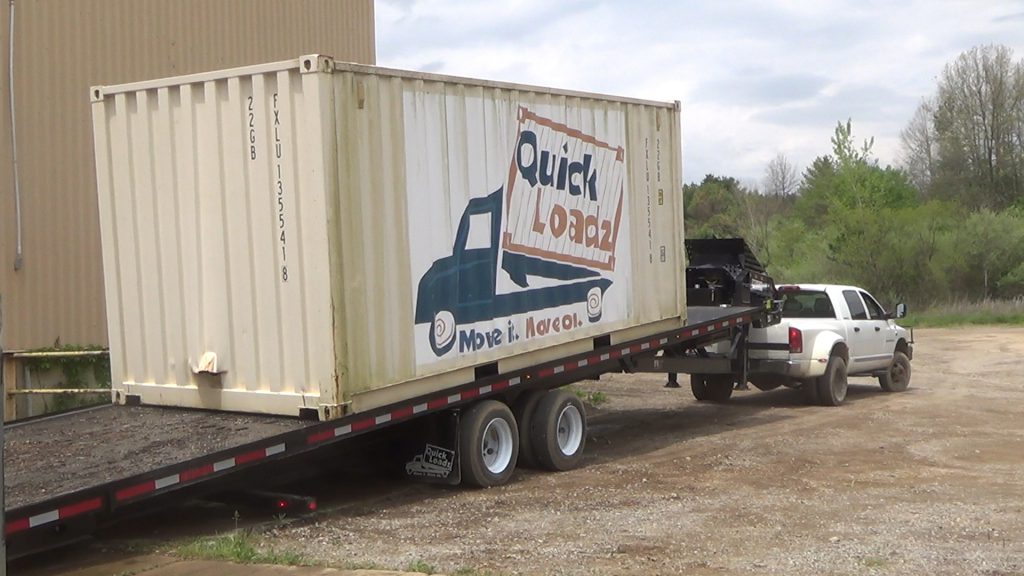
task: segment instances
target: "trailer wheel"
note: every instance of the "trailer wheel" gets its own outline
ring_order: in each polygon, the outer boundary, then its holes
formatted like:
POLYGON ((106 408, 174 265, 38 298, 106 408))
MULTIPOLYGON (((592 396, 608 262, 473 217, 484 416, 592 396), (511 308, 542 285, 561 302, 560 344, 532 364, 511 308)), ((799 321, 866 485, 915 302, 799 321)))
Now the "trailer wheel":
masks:
POLYGON ((452 312, 445 310, 441 310, 436 313, 430 327, 429 341, 432 349, 437 356, 442 356, 452 349, 456 341, 457 325, 455 318, 452 312))
POLYGON ((691 390, 695 398, 699 401, 710 401, 720 403, 728 402, 732 394, 734 383, 734 377, 730 374, 693 374, 691 377, 691 390))
POLYGON ((581 462, 586 440, 587 423, 585 410, 581 401, 575 395, 563 390, 546 393, 541 399, 535 411, 531 437, 532 447, 539 464, 546 469, 554 471, 563 471, 576 468, 581 462))
POLYGON ((817 380, 817 393, 819 405, 827 406, 840 406, 847 395, 848 386, 846 361, 841 356, 833 354, 830 358, 824 374, 817 380))
POLYGON ((479 487, 490 487, 504 484, 511 476, 514 470, 519 447, 519 438, 517 426, 511 410, 504 404, 495 400, 484 400, 474 405, 464 413, 460 425, 459 437, 460 467, 464 481, 479 487))
POLYGON ((901 351, 895 351, 892 362, 887 372, 878 377, 879 382, 882 389, 888 392, 900 392, 904 391, 908 388, 911 376, 911 364, 909 358, 901 351))
POLYGON ((520 442, 517 462, 518 466, 534 468, 539 465, 531 442, 533 424, 538 405, 542 398, 549 393, 545 390, 531 390, 525 392, 518 397, 512 407, 513 414, 518 424, 518 430, 520 442))

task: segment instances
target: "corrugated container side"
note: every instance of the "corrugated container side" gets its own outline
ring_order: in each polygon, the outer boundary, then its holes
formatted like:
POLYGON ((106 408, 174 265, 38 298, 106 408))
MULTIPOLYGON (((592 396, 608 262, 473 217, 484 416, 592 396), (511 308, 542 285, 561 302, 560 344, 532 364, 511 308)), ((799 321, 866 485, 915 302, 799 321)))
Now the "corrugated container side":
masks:
POLYGON ((287 414, 336 402, 327 246, 325 155, 334 155, 317 133, 323 129, 323 95, 315 74, 301 75, 297 65, 272 67, 259 73, 158 84, 147 88, 94 93, 94 126, 109 324, 115 396, 140 395, 146 403, 287 414))
POLYGON ((108 88, 93 103, 109 320, 116 392, 141 395, 142 402, 296 415, 299 407, 318 408, 323 419, 366 410, 470 381, 477 365, 495 362, 500 373, 591 349, 593 337, 607 333, 615 343, 680 326, 686 321, 678 106, 390 70, 305 57, 295 61, 108 88))
MULTIPOLYGON (((339 184, 337 194, 340 228, 331 246, 340 250, 335 300, 335 322, 344 332, 337 349, 344 399, 359 411, 470 380, 473 366, 495 361, 502 372, 588 348, 592 336, 613 332, 613 342, 682 325, 685 306, 680 184, 678 109, 671 105, 657 105, 342 64, 337 64, 334 75, 339 184), (548 134, 552 138, 565 136, 571 141, 593 140, 619 150, 625 198, 623 230, 617 257, 625 269, 616 276, 623 307, 618 317, 540 338, 529 330, 537 316, 524 319, 522 314, 458 326, 458 339, 471 332, 497 334, 506 340, 496 345, 466 346, 459 339, 447 353, 433 355, 426 344, 428 327, 416 322, 417 288, 429 267, 452 255, 460 222, 471 201, 508 190, 514 169, 517 138, 524 125, 524 112, 569 128, 548 134), (518 323, 520 341, 509 342, 508 322, 518 323)), ((574 245, 566 259, 577 262, 584 248, 574 245)), ((573 313, 572 308, 556 307, 556 320, 573 313)), ((495 281, 500 284, 506 272, 498 270, 495 281)), ((494 305, 503 292, 495 286, 494 305)), ((502 226, 511 216, 502 214, 502 226)), ((606 161, 615 164, 614 153, 606 161)))

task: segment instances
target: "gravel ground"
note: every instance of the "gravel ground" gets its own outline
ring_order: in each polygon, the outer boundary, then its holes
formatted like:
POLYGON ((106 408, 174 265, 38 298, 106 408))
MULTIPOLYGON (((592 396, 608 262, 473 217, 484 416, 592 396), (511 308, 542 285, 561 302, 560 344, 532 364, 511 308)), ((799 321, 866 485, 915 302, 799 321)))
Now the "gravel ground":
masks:
POLYGON ((902 394, 884 394, 872 379, 855 379, 846 405, 837 409, 804 406, 797 391, 741 392, 726 406, 697 404, 686 389, 665 390, 658 375, 615 375, 583 386, 606 393, 611 400, 592 418, 584 467, 567 473, 520 471, 505 487, 475 491, 406 484, 369 488, 351 500, 339 499, 317 518, 268 532, 268 545, 299 551, 326 564, 370 563, 401 568, 419 560, 447 572, 462 570, 508 574, 980 574, 993 575, 1024 574, 1024 380, 1018 367, 1024 357, 1024 328, 971 328, 917 331, 912 389, 902 394))

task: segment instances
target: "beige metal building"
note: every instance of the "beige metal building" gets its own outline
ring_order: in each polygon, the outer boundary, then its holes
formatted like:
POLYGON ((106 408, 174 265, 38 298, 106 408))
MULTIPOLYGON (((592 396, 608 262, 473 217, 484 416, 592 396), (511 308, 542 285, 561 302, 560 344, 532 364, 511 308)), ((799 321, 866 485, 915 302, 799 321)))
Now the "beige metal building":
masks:
POLYGON ((329 54, 338 60, 375 64, 373 0, 3 0, 0 9, 0 55, 4 72, 0 78, 0 291, 3 319, 3 348, 8 351, 46 348, 55 344, 107 346, 107 340, 90 109, 89 87, 293 58, 310 53, 329 54))

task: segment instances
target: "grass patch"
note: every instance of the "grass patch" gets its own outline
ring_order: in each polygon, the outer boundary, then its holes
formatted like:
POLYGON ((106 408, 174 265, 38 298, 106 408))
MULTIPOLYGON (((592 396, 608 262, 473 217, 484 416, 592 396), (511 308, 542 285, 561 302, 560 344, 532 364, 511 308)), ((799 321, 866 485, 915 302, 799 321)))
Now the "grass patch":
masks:
POLYGON ((430 575, 438 573, 434 566, 422 560, 416 560, 409 563, 405 569, 408 572, 416 572, 430 575))
POLYGON ((608 402, 609 400, 608 396, 604 393, 600 391, 588 391, 577 388, 572 388, 573 393, 582 401, 596 407, 598 407, 608 402))
POLYGON ((863 565, 868 568, 881 568, 886 566, 887 562, 884 558, 876 557, 867 557, 862 560, 863 565))
POLYGON ((979 302, 958 301, 942 304, 938 304, 920 312, 911 314, 898 322, 902 325, 918 327, 946 327, 966 325, 1024 325, 1024 299, 1002 300, 995 300, 987 299, 979 302))
POLYGON ((468 567, 462 567, 452 573, 452 576, 500 576, 500 573, 498 573, 487 571, 480 571, 474 568, 468 567))
POLYGON ((175 550, 175 554, 185 559, 200 560, 223 560, 243 564, 266 564, 296 566, 309 565, 308 561, 299 553, 287 551, 278 551, 259 547, 257 539, 250 533, 245 531, 222 536, 201 538, 186 543, 180 546, 175 550))

